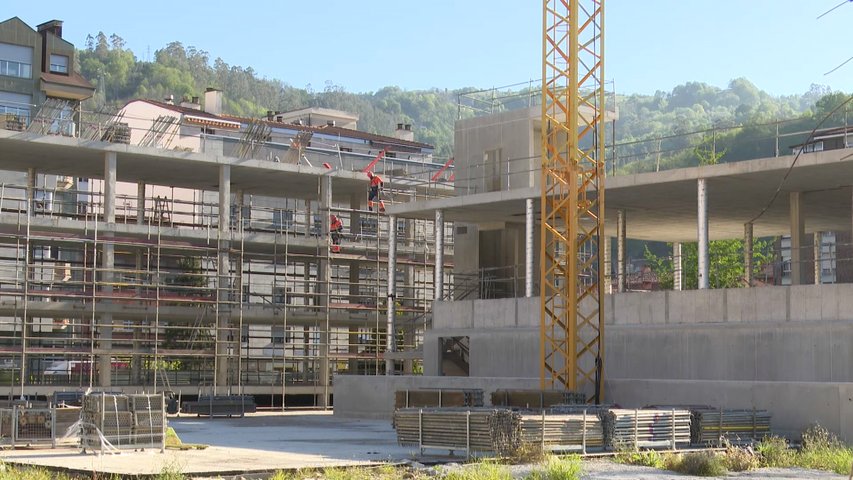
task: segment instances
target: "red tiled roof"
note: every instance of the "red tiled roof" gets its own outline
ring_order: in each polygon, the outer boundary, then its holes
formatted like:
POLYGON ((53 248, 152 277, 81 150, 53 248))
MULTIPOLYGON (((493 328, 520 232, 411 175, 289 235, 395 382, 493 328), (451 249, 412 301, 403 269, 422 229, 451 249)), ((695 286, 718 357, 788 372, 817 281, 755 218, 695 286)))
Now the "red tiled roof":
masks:
POLYGON ((41 73, 40 77, 42 81, 64 85, 89 89, 94 90, 95 88, 92 84, 78 73, 77 72, 73 72, 68 75, 52 73, 41 73))
POLYGON ((132 100, 125 105, 129 104, 136 101, 142 101, 159 107, 177 112, 183 114, 206 118, 213 120, 223 120, 224 118, 217 115, 208 113, 203 110, 186 107, 148 99, 139 99, 135 100, 132 100))
MULTIPOLYGON (((310 132, 366 140, 375 145, 401 146, 402 147, 418 149, 434 149, 434 146, 424 143, 404 140, 362 131, 327 125, 321 126, 309 126, 278 122, 261 119, 259 120, 273 128, 280 128, 310 132)), ((223 118, 241 122, 250 122, 255 120, 249 118, 226 115, 222 115, 223 118)))

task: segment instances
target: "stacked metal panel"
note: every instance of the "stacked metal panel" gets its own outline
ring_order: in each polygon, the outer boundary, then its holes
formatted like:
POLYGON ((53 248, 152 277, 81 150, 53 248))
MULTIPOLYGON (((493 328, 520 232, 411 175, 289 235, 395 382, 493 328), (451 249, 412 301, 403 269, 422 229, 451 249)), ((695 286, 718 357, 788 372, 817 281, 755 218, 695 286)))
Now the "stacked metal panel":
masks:
POLYGON ((609 449, 638 448, 679 448, 689 446, 691 439, 691 414, 689 410, 681 409, 660 410, 656 409, 607 409, 600 413, 604 429, 605 447, 609 449))
POLYGON ((454 409, 448 408, 436 409, 403 408, 395 411, 394 423, 400 445, 409 446, 418 446, 422 449, 445 449, 453 451, 482 452, 492 452, 496 450, 490 420, 496 411, 492 409, 454 409))
POLYGON ((114 448, 164 448, 165 416, 163 395, 132 395, 96 393, 84 396, 81 414, 81 445, 84 449, 103 450, 114 448))
POLYGON ((770 435, 771 414, 765 410, 749 410, 698 408, 692 411, 691 440, 694 445, 709 446, 720 446, 726 442, 732 445, 743 445, 761 441, 765 437, 770 435))
POLYGON ((586 396, 582 393, 557 390, 497 390, 492 393, 491 400, 492 405, 496 406, 522 408, 532 408, 536 409, 547 408, 557 405, 586 404, 586 396))
POLYGON ((601 420, 598 415, 591 413, 554 414, 550 413, 545 415, 537 414, 521 414, 521 439, 522 443, 541 444, 548 451, 576 451, 601 450, 604 446, 604 431, 601 420))
POLYGON ((417 390, 400 390, 395 392, 395 408, 430 407, 484 407, 484 394, 482 389, 419 389, 417 390))
POLYGON ((197 401, 187 401, 182 403, 181 412, 189 414, 197 414, 198 416, 223 417, 243 416, 247 413, 255 413, 257 408, 254 397, 250 395, 219 395, 215 396, 200 396, 197 401))
POLYGON ((580 413, 560 414, 520 412, 502 408, 486 409, 431 408, 427 409, 410 408, 397 410, 393 418, 400 445, 416 445, 421 449, 445 449, 453 451, 479 452, 512 453, 525 444, 537 445, 548 451, 583 451, 601 449, 604 444, 604 433, 601 421, 597 415, 580 413))

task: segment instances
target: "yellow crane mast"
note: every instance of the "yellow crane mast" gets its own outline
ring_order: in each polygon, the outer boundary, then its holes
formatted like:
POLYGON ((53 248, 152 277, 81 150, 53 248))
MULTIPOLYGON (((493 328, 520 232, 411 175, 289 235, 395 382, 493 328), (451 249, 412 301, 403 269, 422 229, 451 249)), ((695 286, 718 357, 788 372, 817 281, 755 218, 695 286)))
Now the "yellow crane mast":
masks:
POLYGON ((602 402, 602 368, 604 321, 603 309, 604 233, 604 0, 544 0, 543 19, 543 48, 541 210, 540 285, 541 307, 541 384, 543 389, 553 388, 584 392, 593 401, 602 402))

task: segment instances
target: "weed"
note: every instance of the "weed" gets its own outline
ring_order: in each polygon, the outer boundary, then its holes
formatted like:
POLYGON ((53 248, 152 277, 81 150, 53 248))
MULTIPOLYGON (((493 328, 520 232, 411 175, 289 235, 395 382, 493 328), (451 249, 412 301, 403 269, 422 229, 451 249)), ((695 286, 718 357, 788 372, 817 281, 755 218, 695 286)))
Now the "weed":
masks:
POLYGON ((853 464, 853 451, 842 443, 835 434, 818 425, 813 425, 802 434, 802 450, 796 455, 797 465, 807 468, 826 470, 845 475, 851 473, 851 464, 853 464))
POLYGON ((759 456, 759 462, 761 467, 776 467, 783 468, 795 465, 795 457, 794 452, 790 449, 786 439, 778 436, 772 436, 764 438, 756 447, 756 450, 759 456))
POLYGON ((755 453, 749 448, 741 448, 730 446, 728 446, 722 458, 724 466, 730 471, 737 472, 747 471, 757 469, 760 465, 759 459, 755 453))
POLYGON ((621 452, 616 455, 615 460, 618 463, 651 467, 660 469, 664 467, 664 458, 659 452, 652 450, 647 451, 631 452, 621 452))
POLYGON ((688 475, 708 477, 714 477, 726 475, 727 471, 722 458, 712 452, 700 452, 696 453, 689 453, 678 456, 673 456, 668 459, 667 465, 669 469, 688 475))
POLYGON ((543 462, 542 467, 536 469, 527 476, 524 480, 576 480, 580 478, 581 470, 581 462, 579 457, 573 456, 564 457, 550 456, 543 462))
POLYGON ((520 464, 540 463, 547 460, 545 451, 543 449, 541 443, 528 443, 524 442, 508 456, 509 463, 520 464))

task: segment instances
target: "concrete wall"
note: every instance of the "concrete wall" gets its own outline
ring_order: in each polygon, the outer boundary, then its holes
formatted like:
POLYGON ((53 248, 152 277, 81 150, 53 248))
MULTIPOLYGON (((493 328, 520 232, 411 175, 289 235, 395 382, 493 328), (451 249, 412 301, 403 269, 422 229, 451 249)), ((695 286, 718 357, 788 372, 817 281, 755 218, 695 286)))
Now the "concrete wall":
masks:
POLYGON ((539 137, 534 128, 534 122, 541 114, 539 106, 528 109, 520 109, 482 117, 477 117, 456 122, 454 139, 455 175, 455 187, 458 195, 534 186, 538 180, 538 169, 541 160, 533 154, 535 146, 533 139, 539 137), (483 165, 486 152, 500 150, 497 166, 483 165))
POLYGON ((625 407, 636 408, 651 404, 705 404, 730 408, 766 409, 772 413, 771 425, 775 433, 795 438, 811 424, 818 423, 841 436, 846 442, 853 442, 853 383, 784 382, 714 381, 610 379, 605 382, 605 396, 625 407))
MULTIPOLYGON (((606 296, 605 378, 833 382, 853 382, 853 284, 837 284, 741 289, 617 294, 606 296)), ((425 374, 438 374, 438 362, 430 354, 438 354, 438 338, 448 336, 470 336, 471 375, 538 377, 539 321, 539 298, 462 301, 436 304, 432 328, 425 336, 425 374)))
POLYGON ((335 396, 334 401, 334 415, 342 417, 371 418, 385 418, 390 419, 393 412, 395 392, 400 390, 449 388, 450 389, 483 389, 486 406, 490 405, 491 393, 498 389, 539 389, 539 378, 438 377, 424 376, 382 376, 336 375, 334 379, 335 396))

